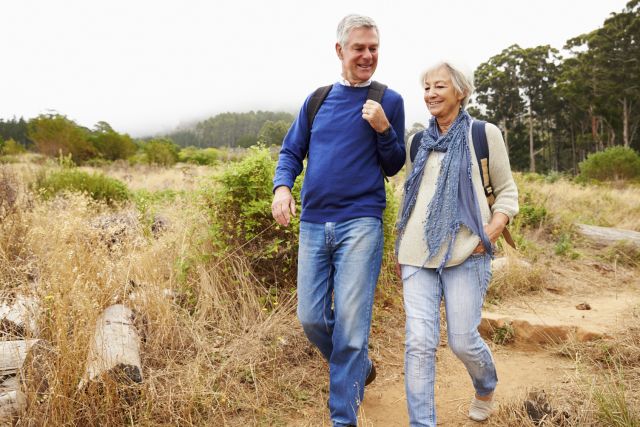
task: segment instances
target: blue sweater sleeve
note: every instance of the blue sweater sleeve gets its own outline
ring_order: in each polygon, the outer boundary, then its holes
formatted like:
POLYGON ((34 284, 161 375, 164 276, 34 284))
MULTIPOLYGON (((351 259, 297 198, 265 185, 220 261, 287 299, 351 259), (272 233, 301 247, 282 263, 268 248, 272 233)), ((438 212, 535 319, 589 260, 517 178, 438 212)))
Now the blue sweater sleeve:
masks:
POLYGON ((388 100, 383 99, 383 107, 391 124, 390 132, 385 136, 378 134, 377 139, 377 149, 381 165, 384 171, 387 176, 392 176, 401 170, 405 162, 406 157, 404 140, 405 122, 405 118, 403 101, 401 96, 395 92, 387 89, 388 100))
POLYGON ((309 146, 309 139, 310 131, 306 112, 309 100, 309 96, 305 101, 297 117, 294 121, 284 138, 277 165, 273 182, 273 191, 280 186, 285 186, 291 189, 297 177, 303 170, 303 161, 307 155, 309 146))

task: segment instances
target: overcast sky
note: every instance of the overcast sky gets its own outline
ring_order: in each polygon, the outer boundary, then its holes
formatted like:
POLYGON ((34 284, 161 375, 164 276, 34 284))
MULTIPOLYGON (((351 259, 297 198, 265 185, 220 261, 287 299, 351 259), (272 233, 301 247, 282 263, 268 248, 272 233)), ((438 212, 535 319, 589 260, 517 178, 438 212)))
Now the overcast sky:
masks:
POLYGON ((385 1, 326 0, 309 2, 289 0, 254 1, 242 0, 205 1, 185 0, 15 0, 2 2, 0 32, 2 67, 0 74, 0 118, 31 117, 56 110, 84 126, 93 127, 97 121, 107 121, 115 130, 138 136, 170 130, 180 125, 228 111, 279 110, 296 113, 306 96, 316 87, 337 81, 341 68, 334 49, 336 24, 347 13, 360 13, 373 17, 380 28, 381 43, 378 69, 374 77, 399 92, 405 100, 407 126, 428 120, 417 76, 424 67, 444 57, 466 62, 472 69, 515 42, 524 48, 547 44, 561 49, 567 39, 598 28, 611 13, 623 10, 627 0, 486 0, 482 2, 457 0, 385 1))

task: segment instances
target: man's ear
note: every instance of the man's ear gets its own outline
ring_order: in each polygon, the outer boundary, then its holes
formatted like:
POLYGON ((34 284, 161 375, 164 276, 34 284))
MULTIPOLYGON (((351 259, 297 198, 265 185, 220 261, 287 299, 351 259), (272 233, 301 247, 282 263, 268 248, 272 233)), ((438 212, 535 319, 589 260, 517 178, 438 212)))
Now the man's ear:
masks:
POLYGON ((336 52, 339 59, 342 60, 343 58, 342 46, 341 46, 339 42, 337 42, 335 46, 336 52))

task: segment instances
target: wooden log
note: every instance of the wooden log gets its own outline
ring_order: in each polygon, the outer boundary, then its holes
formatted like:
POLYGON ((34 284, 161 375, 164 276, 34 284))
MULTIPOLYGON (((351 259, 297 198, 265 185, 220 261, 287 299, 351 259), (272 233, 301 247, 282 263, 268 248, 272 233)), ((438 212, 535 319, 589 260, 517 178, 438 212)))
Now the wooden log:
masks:
POLYGON ((29 353, 33 347, 40 340, 34 339, 29 340, 7 341, 0 341, 0 376, 15 375, 22 369, 29 353))
POLYGON ((0 306, 0 330, 6 335, 10 335, 22 337, 27 336, 37 336, 39 331, 37 321, 40 310, 39 304, 37 299, 31 296, 26 296, 19 293, 12 302, 5 300, 0 306))
POLYGON ((589 239, 603 245, 607 245, 624 241, 632 245, 640 247, 640 232, 629 230, 604 227, 582 224, 576 224, 577 229, 580 234, 589 239))
POLYGON ((53 352, 51 347, 46 341, 37 339, 28 339, 30 340, 0 341, 0 377, 15 377, 19 384, 27 383, 28 388, 39 393, 44 393, 48 387, 49 376, 54 371, 51 362, 53 352))
POLYGON ((26 408, 27 402, 26 396, 21 390, 7 390, 9 391, 0 392, 0 426, 13 425, 11 421, 12 418, 18 415, 26 408))
POLYGON ((141 383, 143 379, 140 355, 140 338, 134 324, 134 315, 132 310, 120 303, 107 308, 97 320, 95 333, 90 345, 85 374, 79 385, 81 389, 93 382, 101 382, 108 378, 119 383, 141 383))

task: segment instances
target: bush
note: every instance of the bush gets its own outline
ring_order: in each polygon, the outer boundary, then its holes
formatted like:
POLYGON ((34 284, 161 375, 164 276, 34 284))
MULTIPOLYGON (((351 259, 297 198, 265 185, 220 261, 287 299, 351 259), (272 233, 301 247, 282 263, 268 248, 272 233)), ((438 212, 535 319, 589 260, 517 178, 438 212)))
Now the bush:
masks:
POLYGON ((611 147, 603 151, 589 155, 586 160, 579 164, 580 174, 580 179, 603 181, 636 179, 640 178, 640 157, 633 149, 620 146, 611 147))
POLYGON ((158 164, 164 166, 173 166, 179 159, 178 151, 178 146, 169 140, 165 139, 154 139, 156 140, 151 140, 144 144, 143 150, 146 155, 147 162, 153 164, 158 164))
POLYGON ((12 139, 9 139, 1 145, 2 149, 0 150, 2 155, 17 155, 26 152, 26 148, 12 139))
MULTIPOLYGON (((279 284, 294 286, 297 260, 299 212, 288 227, 282 227, 276 224, 271 214, 271 203, 273 198, 272 183, 276 163, 271 157, 268 149, 261 146, 249 148, 247 156, 241 161, 230 165, 216 180, 216 187, 205 194, 205 199, 211 219, 212 242, 219 257, 226 257, 232 253, 248 257, 256 275, 262 282, 277 286, 279 284)), ((300 204, 300 179, 298 179, 293 191, 298 208, 300 204)))
POLYGON ((218 162, 220 155, 220 151, 214 148, 207 148, 201 149, 194 147, 190 146, 183 149, 179 152, 179 161, 182 162, 195 164, 202 165, 214 165, 218 162))
POLYGON ((115 179, 107 177, 99 173, 89 174, 72 168, 70 169, 64 169, 48 174, 43 174, 37 177, 35 187, 43 197, 48 198, 65 191, 86 193, 96 200, 104 201, 110 204, 129 199, 130 194, 125 184, 115 179))

